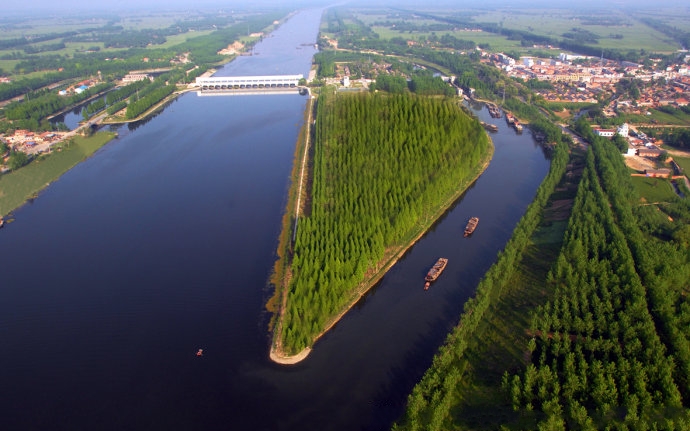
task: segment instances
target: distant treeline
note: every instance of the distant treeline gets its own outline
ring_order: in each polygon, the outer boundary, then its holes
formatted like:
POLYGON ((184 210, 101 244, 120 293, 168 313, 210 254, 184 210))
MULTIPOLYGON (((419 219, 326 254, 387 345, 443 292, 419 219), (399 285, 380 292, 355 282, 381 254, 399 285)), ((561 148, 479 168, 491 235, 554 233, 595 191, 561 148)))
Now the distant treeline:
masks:
MULTIPOLYGON (((240 23, 235 23, 219 29, 208 35, 190 39, 178 45, 167 49, 153 48, 132 48, 120 51, 116 54, 102 52, 78 53, 69 58, 56 54, 25 56, 15 67, 15 71, 24 73, 51 70, 56 72, 50 72, 40 77, 19 79, 0 86, 0 101, 19 96, 29 91, 35 91, 48 85, 65 80, 94 76, 100 72, 105 79, 119 79, 131 70, 140 69, 145 64, 147 68, 155 68, 170 67, 172 59, 183 53, 188 53, 191 61, 205 70, 210 65, 223 61, 224 57, 216 53, 248 32, 257 32, 272 24, 272 22, 284 16, 279 11, 250 17, 240 23), (144 64, 144 58, 149 60, 144 64)), ((46 40, 54 39, 56 35, 50 35, 46 40)))

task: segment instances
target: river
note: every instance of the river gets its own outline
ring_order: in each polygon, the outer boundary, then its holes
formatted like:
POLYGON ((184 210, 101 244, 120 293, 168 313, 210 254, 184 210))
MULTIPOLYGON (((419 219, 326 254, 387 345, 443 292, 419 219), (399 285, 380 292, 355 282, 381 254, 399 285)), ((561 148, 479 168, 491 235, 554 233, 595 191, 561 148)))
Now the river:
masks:
MULTIPOLYGON (((406 397, 431 361, 434 353, 459 317, 462 306, 509 237, 547 171, 549 162, 528 131, 519 136, 501 120, 494 120, 501 130, 491 136, 497 149, 489 168, 440 220, 338 324, 318 342, 308 359, 294 366, 280 366, 268 360, 269 340, 264 303, 270 293, 267 282, 273 264, 295 146, 307 98, 299 95, 204 97, 188 92, 146 122, 117 128, 120 137, 71 170, 14 214, 16 220, 0 232, 0 383, 0 428, 4 430, 311 430, 385 430, 402 413, 406 397), (428 292, 423 290, 423 276, 439 255, 450 258, 448 268, 428 292), (468 217, 480 216, 479 228, 470 238, 461 237, 468 217)), ((322 11, 304 10, 294 16, 254 48, 258 55, 238 58, 220 71, 219 75, 307 74, 322 11)), ((485 121, 492 121, 481 107, 476 113, 485 121)))

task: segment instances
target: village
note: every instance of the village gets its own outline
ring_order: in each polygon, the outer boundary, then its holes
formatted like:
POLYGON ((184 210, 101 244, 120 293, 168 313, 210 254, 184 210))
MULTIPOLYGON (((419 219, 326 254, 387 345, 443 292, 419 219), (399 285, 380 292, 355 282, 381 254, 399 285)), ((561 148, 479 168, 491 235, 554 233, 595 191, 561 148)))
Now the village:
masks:
POLYGON ((677 63, 660 68, 661 59, 653 59, 646 65, 624 61, 620 62, 606 59, 560 53, 557 59, 543 59, 532 57, 521 57, 519 61, 501 53, 494 54, 484 53, 484 62, 493 64, 503 70, 510 77, 525 80, 548 81, 552 85, 534 90, 548 102, 575 103, 594 103, 616 94, 616 84, 623 79, 636 80, 645 83, 634 100, 611 97, 610 103, 604 107, 604 112, 609 116, 615 116, 619 111, 647 115, 647 109, 668 106, 680 107, 687 106, 690 99, 690 54, 681 54, 677 63))

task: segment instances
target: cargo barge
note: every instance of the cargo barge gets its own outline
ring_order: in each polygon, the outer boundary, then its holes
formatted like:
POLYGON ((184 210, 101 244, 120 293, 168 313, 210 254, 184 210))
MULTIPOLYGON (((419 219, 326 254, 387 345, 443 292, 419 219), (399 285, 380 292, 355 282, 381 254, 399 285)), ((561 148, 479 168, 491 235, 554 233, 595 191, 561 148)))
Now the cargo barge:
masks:
POLYGON ((447 258, 439 258, 435 264, 431 268, 428 272, 425 278, 426 282, 424 286, 424 290, 428 290, 430 286, 431 282, 435 281, 440 275, 446 267, 448 260, 447 258))
POLYGON ((483 122, 481 122, 481 125, 487 130, 491 132, 498 132, 498 127, 497 125, 483 122))
POLYGON ((511 114, 507 112, 506 113, 506 121, 510 126, 514 127, 517 132, 520 133, 523 131, 523 127, 520 123, 518 119, 516 118, 511 114))
POLYGON ((499 108, 494 104, 490 103, 488 103, 487 106, 488 109, 491 116, 491 117, 496 118, 500 118, 501 116, 501 112, 499 108))
POLYGON ((464 232, 464 236, 466 237, 472 234, 478 225, 479 219, 478 217, 471 217, 468 222, 465 228, 464 232))

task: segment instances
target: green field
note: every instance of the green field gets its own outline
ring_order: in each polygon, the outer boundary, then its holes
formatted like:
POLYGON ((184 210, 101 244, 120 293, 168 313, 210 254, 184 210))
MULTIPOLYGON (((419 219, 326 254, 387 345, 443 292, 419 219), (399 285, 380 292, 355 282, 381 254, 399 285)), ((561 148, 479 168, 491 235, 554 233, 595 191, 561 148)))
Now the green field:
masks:
POLYGON ((571 10, 552 9, 516 10, 511 9, 486 13, 475 17, 476 22, 485 23, 496 23, 501 25, 505 28, 526 31, 536 34, 561 39, 563 34, 575 28, 586 30, 595 34, 600 37, 599 43, 593 46, 626 50, 635 50, 644 49, 648 51, 668 53, 675 51, 681 47, 667 36, 653 29, 630 17, 627 13, 620 11, 607 11, 606 16, 608 20, 617 24, 595 25, 590 22, 598 20, 601 16, 587 15, 571 10), (622 35, 623 39, 615 39, 610 36, 615 34, 622 35))
POLYGON ((7 214, 38 194, 41 190, 57 179, 74 166, 88 157, 113 138, 116 134, 102 132, 87 138, 79 136, 75 137, 72 144, 64 145, 62 151, 56 151, 48 155, 40 157, 28 165, 13 172, 0 176, 0 217, 7 214))
MULTIPOLYGON (((506 369, 518 369, 524 367, 529 354, 528 345, 531 338, 527 330, 530 326, 530 318, 536 307, 545 303, 551 297, 551 293, 544 283, 546 276, 558 253, 562 240, 566 222, 558 222, 549 227, 542 226, 536 230, 532 238, 532 245, 528 247, 514 275, 506 285, 511 286, 482 321, 468 344, 467 357, 464 364, 464 377, 458 391, 460 401, 452 416, 463 429, 497 429, 502 424, 519 422, 519 418, 506 401, 506 396, 501 389, 501 377, 506 369)), ((520 429, 524 429, 527 424, 523 423, 520 429)))
POLYGON ((632 177, 632 181, 640 196, 647 202, 665 202, 670 200, 676 195, 669 180, 661 178, 641 177, 632 177))
POLYGON ((690 158, 685 158, 674 156, 673 158, 676 163, 682 168, 684 173, 686 176, 690 175, 690 158))
POLYGON ((690 20, 688 20, 688 8, 675 8, 651 9, 651 8, 645 11, 644 16, 663 22, 682 31, 690 32, 690 20))
MULTIPOLYGON (((473 21, 477 23, 489 23, 498 24, 504 28, 518 30, 555 38, 562 39, 564 33, 576 28, 591 32, 599 37, 599 43, 592 45, 604 48, 611 48, 625 50, 637 50, 642 49, 653 52, 668 53, 673 52, 680 48, 677 43, 667 36, 635 19, 628 11, 606 11, 606 14, 583 14, 577 10, 555 9, 521 9, 499 10, 488 12, 473 12, 473 21)), ((413 39, 423 36, 428 37, 432 32, 400 32, 391 27, 373 26, 376 22, 392 22, 404 20, 419 25, 439 23, 427 18, 418 18, 380 13, 367 13, 356 11, 356 18, 367 25, 372 25, 374 30, 381 37, 387 39, 396 36, 413 39)), ((479 44, 489 44, 493 50, 502 51, 516 50, 525 51, 518 41, 509 40, 504 37, 485 32, 468 32, 455 30, 435 32, 440 36, 447 33, 459 38, 472 40, 479 44)), ((652 18, 680 28, 690 27, 687 20, 677 17, 687 15, 687 11, 679 11, 675 14, 669 11, 665 11, 652 18)), ((430 12, 440 16, 448 12, 430 12)))
POLYGON ((160 45, 156 45, 151 47, 156 49, 159 48, 164 49, 172 47, 178 45, 187 41, 194 38, 204 36, 211 34, 214 30, 208 30, 206 31, 198 31, 188 32, 181 34, 166 37, 166 42, 160 45))
POLYGON ((690 126, 690 115, 679 113, 678 115, 674 115, 653 109, 649 109, 650 115, 626 114, 619 115, 620 118, 629 123, 636 124, 644 124, 654 128, 654 124, 686 126, 690 126))
MULTIPOLYGON (((489 23, 498 24, 504 28, 518 30, 559 39, 563 39, 563 33, 576 29, 586 30, 598 36, 599 42, 591 45, 604 49, 637 50, 643 49, 650 52, 669 53, 674 52, 680 48, 677 43, 667 36, 639 21, 626 11, 606 11, 606 15, 596 14, 583 14, 577 10, 555 9, 521 9, 499 10, 488 12, 473 12, 473 22, 485 24, 489 23)), ((388 21, 392 23, 402 21, 421 26, 441 23, 432 19, 382 12, 366 13, 362 11, 355 11, 356 19, 369 26, 383 39, 398 37, 414 40, 424 37, 428 38, 433 32, 398 31, 394 28, 375 24, 388 21)), ((516 51, 524 53, 530 52, 530 48, 522 47, 519 41, 509 40, 505 37, 487 32, 475 32, 460 30, 434 32, 438 37, 448 33, 460 39, 471 40, 480 45, 488 45, 492 51, 516 51)), ((685 20, 680 20, 668 11, 667 13, 654 18, 679 28, 690 27, 685 20)), ((448 12, 430 12, 441 17, 448 12)), ((687 11, 682 12, 678 14, 687 15, 687 11)))

